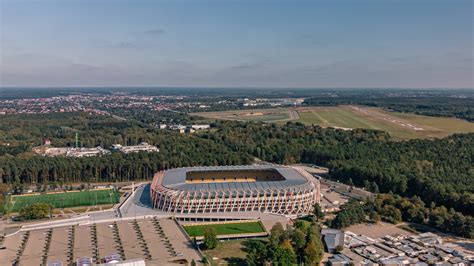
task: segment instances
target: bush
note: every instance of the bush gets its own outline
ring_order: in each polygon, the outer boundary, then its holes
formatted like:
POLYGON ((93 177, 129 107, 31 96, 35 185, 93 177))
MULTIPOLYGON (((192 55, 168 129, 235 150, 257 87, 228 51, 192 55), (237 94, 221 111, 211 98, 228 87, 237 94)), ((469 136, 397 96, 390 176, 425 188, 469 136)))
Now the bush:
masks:
POLYGON ((44 218, 49 216, 50 210, 52 206, 46 203, 33 203, 33 204, 23 207, 20 211, 20 216, 24 219, 39 219, 44 218))
POLYGON ((214 228, 211 227, 207 227, 204 233, 204 247, 207 249, 214 249, 216 246, 217 248, 218 241, 216 232, 214 228))

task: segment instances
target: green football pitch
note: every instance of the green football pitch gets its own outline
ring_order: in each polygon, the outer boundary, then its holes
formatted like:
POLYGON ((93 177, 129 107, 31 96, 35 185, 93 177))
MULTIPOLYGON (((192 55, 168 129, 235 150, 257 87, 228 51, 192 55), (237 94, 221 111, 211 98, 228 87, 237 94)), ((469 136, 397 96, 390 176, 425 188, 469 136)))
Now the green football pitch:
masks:
POLYGON ((199 236, 203 236, 206 229, 210 227, 215 229, 217 235, 245 234, 250 233, 258 233, 265 232, 263 225, 259 222, 247 222, 243 223, 230 223, 220 224, 198 225, 189 225, 184 227, 189 236, 194 237, 199 236))
POLYGON ((80 191, 74 192, 55 193, 47 194, 30 195, 16 196, 12 196, 9 205, 10 211, 15 212, 19 211, 23 207, 35 203, 46 203, 50 204, 55 208, 65 208, 83 206, 88 206, 106 204, 114 204, 119 202, 120 194, 114 189, 103 189, 101 190, 80 191))

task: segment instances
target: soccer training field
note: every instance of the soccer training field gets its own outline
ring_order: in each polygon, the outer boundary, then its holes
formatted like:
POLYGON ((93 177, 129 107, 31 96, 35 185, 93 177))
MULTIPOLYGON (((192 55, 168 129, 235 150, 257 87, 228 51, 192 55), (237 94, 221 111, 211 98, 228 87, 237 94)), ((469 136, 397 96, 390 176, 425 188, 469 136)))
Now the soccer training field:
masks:
POLYGON ((252 233, 258 233, 265 232, 263 225, 259 222, 247 222, 243 223, 229 223, 221 224, 199 225, 188 225, 183 226, 189 236, 194 237, 199 236, 203 236, 206 229, 210 227, 215 229, 217 235, 245 234, 252 233))
POLYGON ((78 191, 60 193, 44 194, 34 195, 12 196, 10 203, 10 211, 15 212, 19 211, 24 206, 34 203, 38 203, 38 202, 51 204, 54 208, 65 208, 81 206, 88 206, 104 204, 114 204, 119 202, 120 194, 114 189, 104 189, 100 190, 78 191))

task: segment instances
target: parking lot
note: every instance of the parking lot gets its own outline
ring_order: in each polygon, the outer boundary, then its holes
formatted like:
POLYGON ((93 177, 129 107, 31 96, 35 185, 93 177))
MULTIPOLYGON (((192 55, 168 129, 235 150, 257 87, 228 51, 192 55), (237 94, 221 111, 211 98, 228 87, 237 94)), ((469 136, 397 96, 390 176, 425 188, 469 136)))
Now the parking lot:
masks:
POLYGON ((5 249, 0 250, 0 265, 12 265, 15 261, 20 265, 38 265, 56 262, 68 265, 81 259, 85 261, 89 260, 95 263, 103 263, 111 259, 127 260, 136 259, 145 259, 149 265, 164 265, 187 261, 189 264, 192 260, 199 261, 200 257, 198 253, 191 245, 174 220, 153 218, 151 219, 133 220, 112 222, 88 225, 79 225, 22 232, 6 237, 3 244, 5 249))

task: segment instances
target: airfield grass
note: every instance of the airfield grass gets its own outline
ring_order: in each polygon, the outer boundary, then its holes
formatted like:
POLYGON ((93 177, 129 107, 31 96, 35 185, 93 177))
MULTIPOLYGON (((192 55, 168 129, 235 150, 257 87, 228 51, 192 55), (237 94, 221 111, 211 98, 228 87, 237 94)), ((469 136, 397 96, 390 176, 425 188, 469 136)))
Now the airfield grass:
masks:
POLYGON ((55 208, 67 208, 83 206, 88 206, 106 204, 114 204, 119 202, 120 196, 118 192, 114 189, 103 189, 99 190, 78 191, 58 193, 31 195, 13 196, 10 201, 10 211, 17 212, 22 208, 33 203, 46 203, 50 204, 55 208))
POLYGON ((283 124, 290 120, 290 110, 296 111, 299 117, 295 121, 310 125, 312 124, 324 127, 331 127, 352 129, 359 128, 363 128, 379 130, 388 132, 393 138, 398 139, 437 138, 444 137, 456 133, 463 133, 474 132, 474 123, 454 118, 424 116, 415 114, 395 112, 384 110, 380 108, 360 107, 363 111, 357 110, 349 106, 337 106, 333 107, 313 107, 291 108, 258 109, 217 112, 197 113, 193 114, 215 119, 259 121, 283 124), (400 125, 403 124, 410 124, 416 127, 423 128, 423 130, 416 130, 400 125), (397 119, 397 123, 392 121, 397 119))
POLYGON ((310 124, 317 124, 323 127, 330 127, 357 128, 373 128, 377 125, 369 121, 363 117, 356 114, 349 109, 333 107, 327 107, 323 108, 309 108, 303 109, 306 111, 299 112, 300 116, 299 121, 303 123, 310 124))
MULTIPOLYGON (((299 122, 307 124, 316 124, 325 127, 338 127, 351 129, 358 128, 374 129, 388 132, 393 137, 397 139, 406 139, 423 138, 427 137, 424 132, 411 130, 389 122, 382 119, 357 112, 347 107, 341 107, 321 107, 305 108, 304 111, 299 112, 300 118, 299 122)), ((391 112, 386 115, 390 116, 391 112)))
POLYGON ((419 115, 407 113, 388 112, 393 116, 403 119, 405 119, 424 126, 429 130, 442 131, 437 134, 439 136, 446 136, 455 133, 467 133, 474 132, 474 123, 469 122, 461 119, 444 117, 435 117, 419 115))
POLYGON ((226 235, 239 234, 256 233, 265 232, 263 225, 259 222, 247 222, 243 223, 231 223, 219 224, 197 225, 187 225, 183 226, 186 231, 188 235, 192 237, 203 236, 207 228, 214 228, 218 236, 219 235, 226 235))
POLYGON ((270 122, 277 121, 288 120, 289 118, 287 114, 283 113, 274 113, 272 114, 267 114, 255 116, 247 116, 245 117, 241 116, 240 119, 247 121, 257 121, 270 122))
POLYGON ((274 108, 272 109, 260 109, 240 110, 236 110, 213 112, 206 112, 194 113, 190 114, 200 116, 207 118, 219 119, 228 120, 251 121, 272 122, 290 121, 289 109, 283 108, 274 108))

